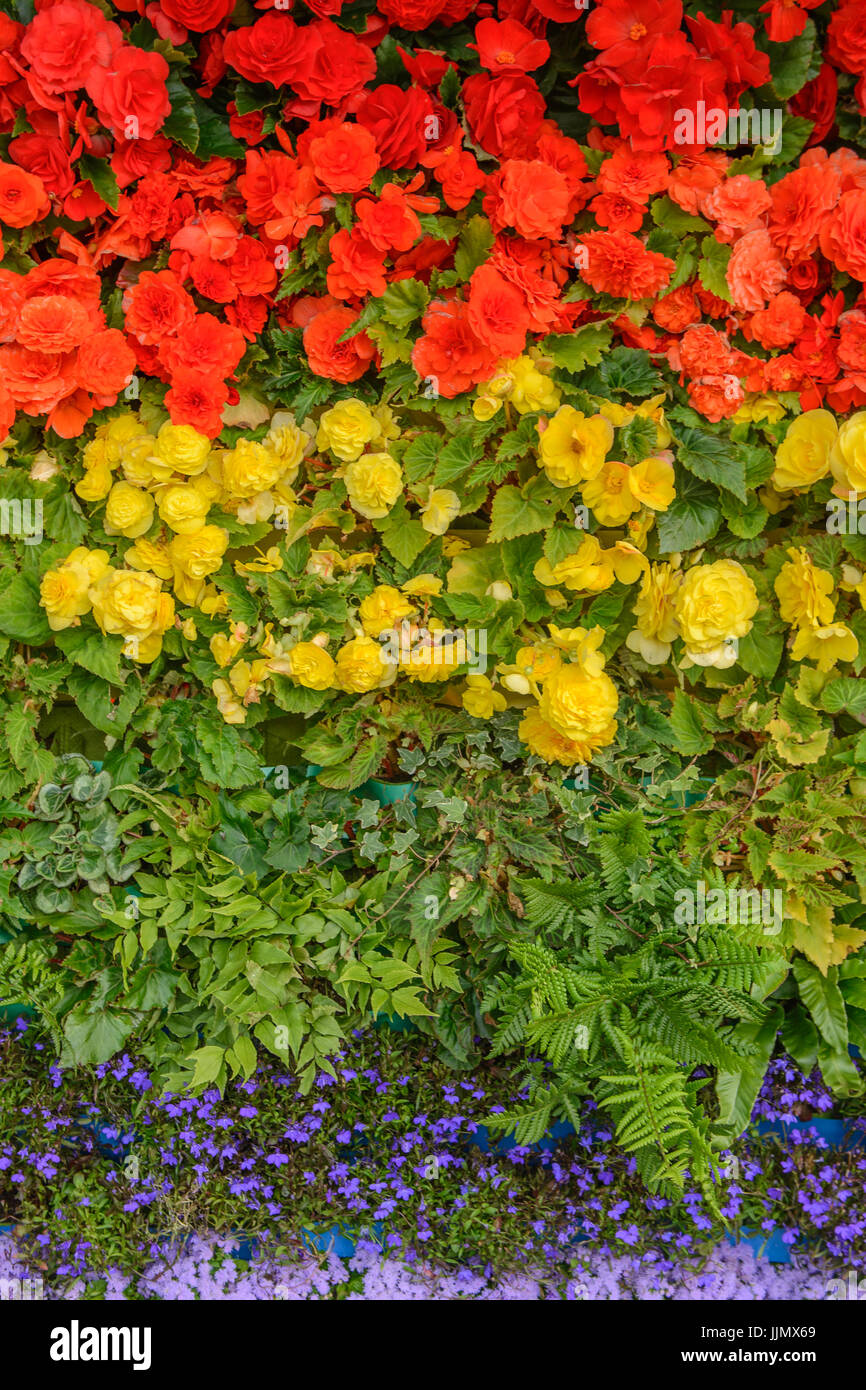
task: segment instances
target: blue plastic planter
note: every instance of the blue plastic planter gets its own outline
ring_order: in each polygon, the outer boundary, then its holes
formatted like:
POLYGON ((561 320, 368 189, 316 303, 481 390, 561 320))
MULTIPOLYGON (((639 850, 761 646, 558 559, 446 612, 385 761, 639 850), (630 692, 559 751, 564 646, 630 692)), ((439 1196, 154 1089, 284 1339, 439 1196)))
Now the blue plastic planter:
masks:
POLYGON ((738 1236, 731 1233, 726 1234, 726 1242, 733 1247, 742 1244, 750 1246, 756 1256, 766 1258, 770 1263, 790 1264, 792 1247, 783 1241, 781 1231, 776 1229, 769 1236, 755 1232, 749 1228, 743 1228, 738 1236))
POLYGON ((396 1015, 390 1015, 383 1013, 379 1013, 374 1016, 373 1023, 376 1028, 386 1028, 395 1033, 418 1033, 418 1029, 411 1019, 406 1019, 396 1015))
POLYGON ((866 1131, 858 1127, 855 1121, 833 1117, 820 1116, 807 1120, 788 1123, 781 1121, 759 1121, 755 1127, 759 1136, 780 1138, 785 1144, 798 1142, 806 1144, 813 1142, 816 1136, 823 1139, 830 1147, 848 1150, 866 1147, 866 1131))
POLYGON ((381 1247, 384 1235, 384 1222, 373 1222, 371 1226, 362 1230, 348 1230, 339 1224, 317 1233, 309 1228, 302 1228, 301 1233, 302 1242, 312 1253, 331 1254, 347 1260, 355 1253, 359 1239, 371 1239, 381 1247))
MULTIPOLYGON (((499 1139, 491 1139, 490 1132, 487 1126, 479 1125, 468 1140, 469 1144, 478 1148, 483 1152, 506 1153, 519 1146, 514 1132, 506 1134, 499 1139)), ((559 1141, 574 1134, 574 1127, 568 1122, 557 1122, 546 1133, 542 1139, 526 1147, 533 1152, 553 1152, 558 1146, 559 1141)))

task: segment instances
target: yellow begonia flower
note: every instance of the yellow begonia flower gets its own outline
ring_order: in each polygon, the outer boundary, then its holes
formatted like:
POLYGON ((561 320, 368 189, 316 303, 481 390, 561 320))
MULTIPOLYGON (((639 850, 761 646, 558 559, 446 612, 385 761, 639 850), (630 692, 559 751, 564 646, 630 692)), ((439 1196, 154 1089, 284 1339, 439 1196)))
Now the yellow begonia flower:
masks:
POLYGON ((231 685, 225 679, 219 678, 212 682, 211 689, 217 699, 217 706, 225 722, 229 724, 243 724, 246 719, 246 712, 243 706, 237 699, 231 685))
POLYGON ((256 558, 245 562, 235 561, 233 567, 236 573, 243 574, 266 574, 281 570, 283 565, 283 560, 277 546, 271 546, 263 555, 260 550, 256 558))
POLYGON ((557 730, 542 717, 537 707, 531 707, 524 715, 518 727, 519 736, 532 752, 549 763, 557 762, 567 768, 589 760, 584 742, 570 738, 557 730))
POLYGON ((312 690, 322 691, 333 687, 336 683, 336 666, 333 658, 318 644, 304 641, 296 644, 288 654, 289 673, 297 683, 312 690))
POLYGON ((834 584, 833 577, 828 571, 815 567, 807 551, 803 548, 789 548, 788 553, 792 560, 783 565, 775 581, 774 588, 779 601, 781 615, 784 621, 799 626, 821 626, 832 623, 835 612, 835 603, 831 596, 834 584))
POLYGON ((747 393, 745 399, 732 418, 735 423, 776 423, 786 415, 786 408, 782 402, 770 395, 747 393))
POLYGON ((92 605, 90 594, 91 587, 109 567, 109 556, 106 551, 100 550, 89 551, 86 547, 78 547, 71 552, 61 564, 46 571, 42 578, 40 586, 40 599, 52 631, 61 631, 79 624, 81 617, 90 612, 92 605))
POLYGON ((582 487, 581 495, 584 501, 592 510, 598 522, 604 526, 618 526, 624 523, 627 519, 640 505, 633 495, 629 483, 631 468, 625 463, 609 459, 603 465, 599 473, 582 487))
POLYGON ((378 556, 373 551, 356 551, 343 558, 341 562, 342 568, 347 572, 351 572, 359 568, 371 566, 377 562, 378 556))
POLYGON ((616 732, 617 690, 610 678, 602 672, 593 673, 580 663, 564 664, 551 674, 543 684, 539 705, 541 716, 558 732, 583 744, 600 747, 612 742, 616 732))
POLYGON ((90 588, 90 596, 94 617, 103 632, 124 637, 124 654, 135 660, 146 662, 154 660, 161 650, 163 633, 174 624, 174 598, 163 591, 160 579, 152 573, 107 568, 90 588))
MULTIPOLYGON (((542 372, 534 360, 525 354, 501 364, 502 374, 508 378, 508 400, 520 414, 555 411, 560 404, 560 392, 553 380, 542 372)), ((496 378, 486 384, 486 392, 492 395, 496 394, 496 378)))
POLYGON ((358 613, 365 632, 368 636, 376 638, 383 632, 395 629, 402 620, 411 616, 416 612, 416 605, 407 600, 396 587, 388 585, 379 585, 360 603, 358 613))
POLYGON ((113 478, 111 470, 107 463, 101 463, 88 468, 81 479, 75 483, 74 488, 77 495, 84 501, 100 501, 108 495, 113 485, 113 478))
POLYGON ((838 429, 834 416, 826 410, 818 409, 806 412, 793 420, 784 439, 776 451, 774 470, 770 481, 776 493, 810 487, 828 474, 831 466, 831 456, 837 441, 838 429))
POLYGON ((834 495, 845 497, 851 492, 859 493, 866 490, 866 411, 858 411, 842 423, 830 449, 829 464, 835 480, 834 495))
POLYGON ((240 438, 233 448, 220 456, 218 481, 230 498, 237 500, 248 500, 272 489, 286 471, 285 461, 279 453, 265 444, 240 438))
POLYGON ((743 637, 748 633, 759 604, 754 583, 740 564, 732 560, 724 559, 708 565, 696 565, 686 573, 682 584, 678 589, 675 602, 676 617, 689 659, 694 661, 701 656, 713 656, 712 665, 727 658, 721 649, 730 639, 743 637))
POLYGON ((174 531, 179 534, 188 534, 200 530, 204 525, 210 506, 209 500, 191 484, 176 484, 160 489, 158 507, 160 519, 174 531))
POLYGON ((503 711, 507 706, 507 700, 500 692, 496 691, 488 677, 484 675, 471 675, 466 678, 466 688, 460 697, 463 707, 472 717, 490 719, 494 713, 503 711))
POLYGON ((631 468, 628 478, 629 489, 637 502, 655 511, 666 511, 676 496, 674 468, 670 460, 655 456, 646 458, 631 468))
MULTIPOLYGON (((120 464, 126 481, 137 487, 149 487, 155 480, 155 469, 153 460, 156 441, 152 435, 144 433, 137 436, 122 445, 120 452, 120 464)), ((165 474, 169 470, 159 470, 165 474)), ((164 475, 160 481, 166 481, 164 475)))
POLYGON ((567 405, 559 409, 540 436, 539 453, 542 466, 549 480, 557 487, 566 488, 595 479, 601 471, 607 454, 613 442, 613 427, 601 414, 590 417, 567 405))
POLYGON ((403 489, 403 476, 399 464, 387 453, 377 452, 364 455, 347 466, 344 476, 351 506, 363 516, 369 519, 380 519, 387 516, 403 489))
POLYGON ((459 514, 461 507, 460 497, 451 489, 431 488, 427 502, 422 506, 420 518, 423 528, 430 534, 438 536, 444 535, 451 523, 459 514))
POLYGON ((582 627, 572 628, 560 628, 550 624, 549 629, 551 639, 557 647, 567 652, 578 661, 586 672, 591 675, 597 675, 604 669, 605 659, 600 650, 606 635, 604 630, 599 624, 589 630, 582 627))
POLYGON ((335 683, 340 689, 348 693, 360 694, 388 685, 393 678, 396 670, 395 665, 387 661, 383 648, 370 637, 365 636, 349 641, 338 650, 336 662, 335 683))
POLYGON ((312 451, 315 426, 309 421, 305 421, 304 426, 298 427, 293 413, 286 411, 277 411, 272 417, 269 430, 263 442, 265 448, 279 463, 279 478, 289 486, 294 484, 304 457, 312 451))
POLYGON ((443 579, 431 573, 423 573, 401 585, 403 593, 419 597, 435 597, 441 593, 443 586, 443 579))
POLYGON ((184 638, 189 641, 196 641, 198 634, 197 627, 194 618, 187 618, 180 623, 180 629, 184 638))
POLYGON ((185 603, 197 604, 204 580, 219 569, 229 542, 228 532, 224 528, 208 523, 196 530, 173 537, 168 547, 168 554, 172 564, 174 585, 179 598, 185 603))
POLYGON ((502 407, 502 400, 488 394, 480 394, 474 401, 472 407, 474 417, 481 422, 485 422, 491 419, 502 407))
POLYGON ((125 552, 125 563, 133 569, 151 571, 163 580, 170 580, 174 573, 168 546, 163 541, 152 541, 141 537, 125 552))
POLYGON ((533 573, 538 582, 544 586, 561 584, 573 592, 599 592, 609 587, 614 582, 614 571, 609 552, 604 552, 597 538, 592 535, 586 535, 575 552, 553 565, 543 558, 536 563, 533 573))
POLYGON ((343 462, 347 463, 359 458, 368 444, 381 438, 381 425, 367 405, 356 397, 340 402, 323 413, 319 423, 316 443, 319 450, 327 449, 343 462))
POLYGON ((678 633, 675 611, 676 594, 683 580, 683 574, 667 562, 651 566, 645 572, 633 611, 637 619, 637 627, 626 639, 627 648, 637 653, 650 665, 659 665, 670 658, 671 645, 678 633))
POLYGON ((104 529, 108 535, 121 535, 130 539, 135 539, 143 535, 151 526, 154 514, 154 501, 150 494, 122 480, 113 484, 107 500, 104 522, 104 529))
POLYGON ((630 585, 636 582, 648 568, 649 563, 644 554, 634 545, 628 541, 617 541, 613 547, 605 553, 608 562, 612 567, 616 578, 619 582, 630 585))
POLYGON ((184 424, 179 425, 166 422, 159 429, 153 450, 156 461, 164 465, 172 471, 181 473, 189 477, 199 474, 204 471, 211 449, 211 442, 209 438, 200 434, 191 426, 184 424))
POLYGON ((851 662, 856 658, 859 648, 858 639, 846 625, 841 622, 823 626, 802 627, 798 629, 792 649, 792 658, 797 661, 808 660, 816 662, 818 670, 827 673, 838 661, 851 662))
POLYGON ((216 633, 210 638, 209 645, 212 655, 220 667, 230 666, 237 658, 245 645, 248 634, 248 630, 245 624, 236 624, 228 637, 223 634, 216 633))

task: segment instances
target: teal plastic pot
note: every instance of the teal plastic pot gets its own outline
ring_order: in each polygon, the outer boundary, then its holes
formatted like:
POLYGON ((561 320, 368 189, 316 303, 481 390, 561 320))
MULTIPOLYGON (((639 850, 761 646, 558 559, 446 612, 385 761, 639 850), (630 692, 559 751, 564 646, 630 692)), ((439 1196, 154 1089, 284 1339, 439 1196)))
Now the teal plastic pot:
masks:
POLYGON ((409 1019, 405 1019, 395 1015, 388 1015, 384 1013, 377 1013, 373 1020, 375 1028, 386 1028, 395 1033, 415 1033, 419 1031, 416 1025, 409 1019))
POLYGON ((749 1228, 742 1228, 738 1235, 731 1233, 726 1234, 726 1242, 733 1247, 742 1244, 748 1245, 758 1257, 762 1257, 773 1263, 788 1264, 792 1262, 791 1251, 793 1247, 783 1240, 781 1230, 776 1229, 768 1235, 757 1232, 749 1228))
POLYGON ((349 1230, 338 1224, 319 1232, 304 1227, 301 1231, 301 1239, 306 1248, 315 1253, 324 1254, 332 1254, 344 1259, 350 1258, 355 1252, 359 1241, 363 1239, 371 1240, 381 1248, 384 1235, 384 1223, 374 1221, 370 1227, 362 1230, 349 1230))
POLYGON ((377 779, 369 779, 351 794, 376 800, 383 807, 407 798, 414 801, 414 783, 410 781, 400 782, 384 782, 377 779))

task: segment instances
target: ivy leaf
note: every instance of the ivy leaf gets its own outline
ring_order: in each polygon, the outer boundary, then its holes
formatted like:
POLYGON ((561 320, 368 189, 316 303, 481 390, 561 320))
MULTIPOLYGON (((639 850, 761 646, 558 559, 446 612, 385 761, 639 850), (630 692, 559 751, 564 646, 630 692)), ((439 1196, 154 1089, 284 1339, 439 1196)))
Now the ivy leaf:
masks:
POLYGON ((726 274, 732 248, 719 242, 711 235, 703 238, 701 245, 702 254, 698 267, 699 278, 704 288, 730 304, 731 294, 727 281, 726 274))
POLYGON ((461 231, 454 259, 455 268, 461 282, 465 283, 470 279, 475 269, 486 261, 493 245, 494 235, 491 225, 486 217, 479 214, 470 218, 461 231))

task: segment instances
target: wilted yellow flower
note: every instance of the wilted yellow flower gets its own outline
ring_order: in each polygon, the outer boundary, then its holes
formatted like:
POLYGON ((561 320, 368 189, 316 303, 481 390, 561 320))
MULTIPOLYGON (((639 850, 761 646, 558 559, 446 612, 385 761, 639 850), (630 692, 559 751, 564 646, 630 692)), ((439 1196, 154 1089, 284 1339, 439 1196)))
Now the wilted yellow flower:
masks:
POLYGON ((358 615, 368 636, 376 638, 383 632, 392 630, 404 619, 409 617, 416 612, 416 605, 408 601, 397 588, 389 585, 379 585, 360 603, 358 615))
POLYGON ((78 547, 71 552, 61 564, 46 571, 40 583, 40 599, 52 631, 61 631, 77 624, 81 617, 90 611, 92 604, 90 596, 90 588, 109 566, 109 554, 102 550, 89 551, 86 547, 78 547))
MULTIPOLYGON (((806 412, 793 420, 789 427, 785 438, 776 451, 775 466, 771 479, 772 486, 778 491, 807 488, 826 476, 831 467, 831 453, 837 441, 838 430, 834 416, 826 410, 817 409, 806 412)), ((844 466, 840 460, 840 467, 844 472, 844 466)))
POLYGON ((547 476, 557 487, 566 488, 595 479, 601 471, 606 456, 613 442, 614 433, 610 422, 601 415, 588 416, 566 404, 557 411, 540 437, 539 452, 542 465, 547 476))
POLYGON ((319 422, 316 444, 319 450, 328 449, 343 462, 350 462, 359 458, 368 444, 380 438, 381 426, 367 405, 356 397, 338 403, 323 414, 319 422))
POLYGON ((122 535, 130 539, 135 539, 143 535, 151 526, 154 514, 154 502, 150 494, 122 480, 113 484, 106 506, 104 528, 108 535, 122 535))
POLYGON ((387 453, 379 452, 365 455, 349 464, 345 471, 345 481, 351 506, 363 516, 369 519, 380 519, 387 515, 402 492, 403 478, 399 464, 387 453))
POLYGON ((263 554, 259 551, 256 558, 245 562, 238 561, 233 564, 235 572, 241 574, 266 574, 278 571, 283 567, 283 559, 277 546, 272 546, 263 554))
POLYGON ((807 660, 814 661, 821 672, 828 672, 838 661, 851 662, 856 658, 859 648, 858 640, 854 633, 843 623, 833 623, 825 626, 803 626, 798 629, 792 649, 792 658, 797 661, 807 660))
POLYGON ((215 660, 220 667, 230 666, 237 658, 245 646, 248 633, 247 624, 236 624, 229 635, 218 633, 210 637, 209 646, 215 660))
POLYGON ((440 488, 431 488, 428 499, 421 510, 421 524, 428 533, 438 536, 444 535, 451 523, 459 513, 461 508, 460 498, 453 490, 440 488))
POLYGON ((780 612, 784 621, 801 626, 819 626, 832 623, 835 611, 835 602, 830 596, 833 590, 833 577, 828 571, 815 567, 808 552, 803 548, 789 548, 788 553, 792 560, 783 565, 775 581, 774 588, 780 604, 780 612))
POLYGON ((648 664, 659 665, 670 658, 671 645, 678 633, 675 611, 676 594, 683 580, 683 574, 669 563, 662 563, 649 567, 644 573, 639 594, 633 610, 637 620, 637 628, 626 638, 629 649, 639 654, 648 664))
POLYGON ((492 683, 486 675, 469 675, 466 679, 466 687, 461 698, 463 707, 472 717, 490 719, 494 713, 504 710, 507 706, 507 700, 502 694, 494 689, 492 683))
POLYGON ((759 605, 754 583, 740 564, 732 560, 724 559, 708 565, 696 565, 686 573, 675 599, 675 614, 689 659, 699 664, 731 663, 723 649, 730 639, 744 637, 751 628, 754 615, 759 605), (695 660, 701 657, 712 657, 711 662, 695 660))

